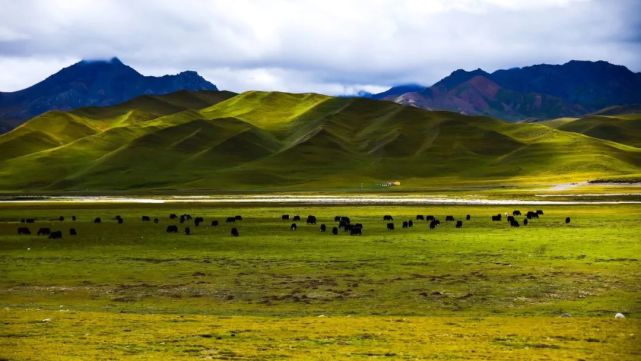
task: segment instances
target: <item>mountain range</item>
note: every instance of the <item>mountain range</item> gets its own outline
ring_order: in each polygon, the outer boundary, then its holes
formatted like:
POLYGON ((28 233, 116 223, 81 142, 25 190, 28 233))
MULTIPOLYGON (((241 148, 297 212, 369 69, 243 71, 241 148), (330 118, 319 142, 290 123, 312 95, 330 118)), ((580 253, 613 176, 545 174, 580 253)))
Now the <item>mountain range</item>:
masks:
POLYGON ((216 91, 182 91, 160 96, 142 96, 114 106, 81 108, 71 111, 49 111, 0 136, 0 190, 7 192, 71 192, 208 190, 213 192, 293 190, 339 190, 378 189, 389 180, 398 180, 404 189, 492 184, 544 184, 598 179, 606 177, 628 178, 641 176, 641 117, 638 113, 619 114, 629 109, 612 109, 601 115, 533 123, 523 122, 513 123, 489 117, 464 115, 452 112, 432 111, 373 99, 330 97, 325 95, 251 91, 240 94, 216 91))
POLYGON ((216 86, 203 78, 193 71, 185 71, 175 75, 167 75, 159 77, 147 76, 142 75, 132 68, 124 64, 116 57, 109 60, 84 60, 63 69, 31 87, 15 92, 0 92, 0 133, 11 129, 26 120, 50 110, 68 110, 88 106, 104 106, 118 104, 138 96, 146 94, 165 94, 181 90, 217 90, 216 86))
POLYGON ((431 110, 447 110, 470 115, 486 115, 508 120, 547 119, 568 116, 577 116, 592 113, 608 107, 641 104, 641 73, 635 73, 623 66, 614 65, 603 61, 571 61, 562 65, 536 65, 505 70, 498 70, 492 73, 479 69, 471 71, 457 70, 430 87, 422 87, 414 85, 403 85, 394 87, 383 93, 363 95, 368 98, 388 100, 431 110))

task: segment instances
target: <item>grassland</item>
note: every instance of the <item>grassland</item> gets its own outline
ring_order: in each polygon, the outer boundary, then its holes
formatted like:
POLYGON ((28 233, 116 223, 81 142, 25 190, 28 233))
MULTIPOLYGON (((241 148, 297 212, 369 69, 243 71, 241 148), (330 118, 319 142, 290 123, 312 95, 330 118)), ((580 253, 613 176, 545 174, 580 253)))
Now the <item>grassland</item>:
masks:
POLYGON ((319 191, 381 190, 380 184, 390 180, 401 180, 401 192, 435 187, 450 188, 474 185, 515 185, 530 187, 534 185, 584 181, 609 177, 636 179, 641 177, 641 151, 637 137, 640 119, 632 115, 611 119, 599 126, 587 119, 548 122, 540 124, 512 123, 485 117, 471 117, 449 112, 432 112, 389 102, 364 99, 336 98, 315 94, 296 94, 253 91, 235 95, 228 93, 181 93, 158 97, 143 97, 115 107, 82 109, 67 113, 51 112, 33 119, 11 132, 0 136, 0 189, 4 192, 123 192, 191 190, 222 192, 319 191))
POLYGON ((0 204, 0 358, 21 360, 60 359, 356 359, 477 359, 634 360, 640 358, 641 244, 638 238, 641 207, 634 205, 545 206, 545 215, 525 227, 511 228, 504 222, 489 222, 490 214, 533 207, 477 206, 351 206, 267 205, 227 206, 207 204, 113 205, 40 203, 32 204, 0 204), (364 226, 363 236, 321 234, 316 226, 301 224, 295 232, 279 217, 283 214, 317 215, 319 222, 333 225, 334 215, 347 215, 364 226), (473 218, 457 230, 450 221, 431 231, 419 220, 411 229, 401 229, 400 220, 414 219, 416 214, 453 215, 459 220, 469 213, 473 218), (193 227, 191 235, 165 233, 169 213, 186 213, 205 217, 205 225, 193 227), (45 226, 66 231, 62 241, 15 234, 21 218, 37 217, 34 229, 45 226), (241 237, 231 237, 224 218, 238 213, 245 219, 237 223, 241 237), (397 229, 387 232, 382 215, 393 214, 397 229), (160 218, 159 224, 141 221, 142 214, 160 218), (67 236, 69 226, 78 229, 77 237, 67 236), (224 222, 216 228, 208 224, 213 218, 224 222), (615 312, 625 313, 626 320, 614 320, 615 312), (118 214, 126 220, 122 225, 112 219, 118 214), (91 223, 95 216, 103 217, 103 224, 91 223), (51 220, 64 214, 65 222, 51 220), (571 224, 563 223, 566 216, 572 216, 571 224))

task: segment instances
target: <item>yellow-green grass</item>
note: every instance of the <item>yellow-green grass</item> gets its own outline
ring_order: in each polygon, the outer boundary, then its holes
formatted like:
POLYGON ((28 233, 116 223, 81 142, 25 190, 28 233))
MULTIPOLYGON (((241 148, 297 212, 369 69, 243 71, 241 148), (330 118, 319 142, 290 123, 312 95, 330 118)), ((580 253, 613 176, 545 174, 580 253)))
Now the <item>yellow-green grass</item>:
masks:
POLYGON ((5 327, 0 334, 0 357, 13 360, 133 359, 146 360, 219 359, 230 360, 379 360, 420 359, 517 360, 636 360, 639 355, 639 321, 585 318, 532 317, 522 318, 498 317, 366 317, 270 317, 163 314, 142 314, 72 311, 64 307, 56 310, 6 308, 0 312, 5 327))
POLYGON ((568 118, 558 119, 542 122, 543 124, 565 131, 580 133, 596 138, 608 140, 637 147, 641 147, 641 114, 633 114, 601 115, 592 115, 579 118, 568 118))
POLYGON ((30 121, 12 132, 0 136, 0 153, 5 157, 0 165, 0 189, 6 192, 62 191, 138 191, 186 189, 214 191, 332 190, 343 191, 375 188, 390 180, 401 180, 401 190, 417 190, 440 186, 446 188, 471 184, 528 186, 608 178, 635 178, 641 175, 641 149, 633 142, 620 142, 557 129, 542 124, 512 123, 485 117, 470 117, 448 112, 432 112, 387 102, 364 99, 335 98, 314 94, 293 94, 273 92, 248 92, 223 100, 221 96, 210 101, 218 103, 201 108, 175 107, 176 96, 189 106, 198 107, 207 102, 196 95, 167 95, 171 100, 144 98, 112 108, 80 110, 69 113, 50 113, 30 121), (162 100, 171 106, 154 105, 162 100))
POLYGON ((420 359, 465 358, 480 359, 638 359, 641 303, 639 222, 641 209, 639 205, 513 206, 371 206, 249 205, 241 207, 210 204, 113 204, 0 204, 0 319, 0 358, 17 359, 131 358, 148 359, 196 358, 259 359, 363 359, 367 358, 420 359), (304 225, 308 213, 332 228, 334 215, 346 215, 365 226, 363 236, 320 234, 317 225, 304 225), (544 216, 516 229, 503 222, 490 222, 490 215, 514 210, 544 209, 544 216), (21 218, 36 217, 32 230, 45 226, 65 231, 62 241, 15 234, 21 218), (188 213, 206 218, 199 228, 188 222, 193 234, 183 235, 184 224, 168 220, 168 213, 188 213), (401 221, 415 218, 415 214, 434 214, 444 223, 430 231, 425 222, 415 220, 414 228, 401 229, 401 221), (235 224, 241 237, 231 237, 225 217, 240 214, 245 219, 235 224), (297 231, 288 229, 292 221, 281 221, 281 214, 302 215, 297 231), (394 215, 396 231, 386 231, 384 214, 394 215), (453 222, 443 222, 446 214, 465 221, 462 229, 455 228, 453 222), (174 235, 164 232, 168 224, 178 224, 182 233, 174 235), (160 225, 141 221, 142 214, 160 218, 160 225), (614 320, 615 312, 625 313, 626 320, 614 320), (75 238, 66 233, 71 226, 79 231, 75 238), (102 216, 103 224, 91 223, 95 216, 102 216), (218 227, 209 226, 211 219, 222 221, 218 227), (119 225, 114 216, 121 215, 126 221, 119 225), (64 214, 65 222, 52 220, 64 214))

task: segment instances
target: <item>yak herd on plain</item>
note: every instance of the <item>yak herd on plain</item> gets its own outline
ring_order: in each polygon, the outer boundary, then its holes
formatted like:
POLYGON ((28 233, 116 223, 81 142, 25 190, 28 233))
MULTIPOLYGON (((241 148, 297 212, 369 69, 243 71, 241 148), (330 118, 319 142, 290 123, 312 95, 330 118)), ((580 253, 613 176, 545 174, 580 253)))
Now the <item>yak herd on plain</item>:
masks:
MULTIPOLYGON (((337 224, 331 228, 332 235, 338 235, 340 231, 346 232, 350 235, 362 235, 364 226, 360 223, 352 223, 350 217, 344 216, 335 216, 333 221, 337 224)), ((511 215, 507 213, 492 215, 490 221, 501 222, 504 216, 511 227, 521 227, 517 217, 522 216, 520 210, 514 210, 511 215)), ((206 221, 203 217, 193 217, 189 214, 176 215, 172 213, 168 216, 171 221, 180 223, 191 222, 195 228, 206 221)), ((61 239, 63 235, 62 230, 52 230, 48 227, 38 227, 37 236, 46 236, 50 239, 61 239)), ((442 223, 435 215, 416 215, 415 221, 427 222, 429 229, 434 229, 442 223)), ((541 210, 527 212, 521 221, 524 226, 528 225, 529 220, 536 219, 545 213, 541 210)), ((383 220, 388 231, 394 231, 395 225, 392 215, 384 215, 383 220)), ((445 222, 454 222, 456 228, 463 228, 463 220, 456 220, 454 216, 448 214, 445 218, 445 222)), ((300 215, 296 215, 291 218, 292 223, 289 227, 290 231, 295 231, 299 228, 296 222, 302 222, 300 215)), ((244 219, 241 215, 226 217, 225 223, 233 225, 244 219)), ((27 226, 22 226, 17 229, 19 235, 30 235, 32 230, 27 226)), ((179 225, 173 224, 166 227, 166 233, 179 233, 179 225)), ((313 215, 308 215, 305 221, 307 225, 317 225, 317 218, 313 215)), ((402 228, 412 228, 415 222, 411 219, 401 221, 402 228)), ((237 227, 231 227, 230 232, 231 236, 238 237, 240 233, 237 227)), ((20 221, 25 224, 32 224, 36 223, 36 218, 27 218, 20 221)), ((118 215, 113 218, 118 224, 123 224, 125 219, 118 215)), ((285 214, 280 217, 282 221, 290 222, 290 214, 285 214)), ((142 215, 142 222, 152 222, 151 216, 142 215)), ((78 234, 75 228, 69 228, 69 235, 74 237, 78 234)), ((329 227, 325 224, 320 224, 320 232, 326 232, 329 227)), ((219 221, 215 219, 210 222, 210 226, 215 227, 219 225, 219 221)), ((95 217, 93 223, 98 224, 102 223, 102 217, 95 217)), ((186 235, 191 235, 191 228, 187 226, 183 230, 186 235)), ((64 221, 65 217, 61 216, 48 221, 64 221)), ((570 217, 565 217, 565 224, 571 223, 570 217)), ((471 215, 467 214, 465 218, 466 222, 471 220, 471 215)), ((153 218, 155 225, 160 222, 158 218, 153 218)), ((76 216, 72 216, 70 220, 77 221, 76 216)))

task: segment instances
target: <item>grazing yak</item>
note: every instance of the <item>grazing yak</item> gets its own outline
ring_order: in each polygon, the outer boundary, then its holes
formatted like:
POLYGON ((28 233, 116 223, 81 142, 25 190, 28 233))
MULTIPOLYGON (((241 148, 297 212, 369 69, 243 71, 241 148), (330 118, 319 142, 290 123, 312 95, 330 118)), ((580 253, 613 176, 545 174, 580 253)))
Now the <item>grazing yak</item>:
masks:
POLYGON ((177 217, 177 215, 173 213, 169 215, 169 218, 172 219, 176 219, 177 217))
POLYGON ((151 220, 149 216, 143 216, 141 217, 142 221, 143 222, 147 222, 151 220))
POLYGON ((520 210, 513 210, 512 215, 515 216, 520 216, 521 214, 520 210))
POLYGON ((29 229, 30 228, 24 227, 18 227, 17 231, 18 235, 30 235, 31 233, 29 229))
POLYGON ((350 231, 350 235, 362 235, 362 227, 352 227, 352 229, 350 231))
POLYGON ((235 223, 236 219, 235 217, 227 217, 226 219, 226 223, 235 223))
POLYGON ((233 237, 237 237, 239 236, 239 232, 237 228, 233 227, 235 228, 232 228, 230 232, 233 237))
POLYGON ((211 226, 217 226, 219 225, 219 221, 217 220, 212 220, 211 222, 211 226))
POLYGON ((456 228, 462 228, 463 224, 464 223, 460 220, 459 219, 456 223, 456 228))
POLYGON ((528 225, 528 220, 526 217, 523 221, 523 225, 526 226, 524 225, 528 225))
POLYGON ((77 219, 75 215, 72 216, 72 221, 76 221, 77 219))
POLYGON ((511 222, 515 221, 515 217, 513 216, 508 216, 507 219, 508 222, 513 223, 511 222))
POLYGON ((403 221, 402 224, 402 228, 408 228, 409 226, 408 221, 403 221))
POLYGON ((292 220, 295 222, 300 221, 301 219, 299 215, 295 215, 292 220))
POLYGON ((320 232, 325 232, 326 230, 326 226, 325 224, 321 224, 320 227, 320 232))
POLYGON ((491 216, 492 221, 501 221, 502 217, 501 214, 499 214, 491 216))
POLYGON ((333 235, 337 235, 338 233, 338 227, 333 227, 332 229, 332 233, 333 235))
POLYGON ((335 216, 334 219, 335 222, 340 222, 341 218, 341 216, 335 216))
POLYGON ((281 220, 286 221, 284 220, 289 220, 290 218, 289 214, 285 214, 281 216, 281 220))
POLYGON ((423 220, 426 218, 422 215, 416 215, 416 220, 423 220))
POLYGON ((513 227, 519 227, 520 225, 517 220, 512 217, 512 219, 508 222, 510 222, 510 226, 513 227))
POLYGON ((167 225, 166 232, 169 233, 177 233, 178 231, 178 227, 175 225, 169 225, 168 227, 167 225))
POLYGON ((565 223, 568 224, 572 221, 571 220, 570 217, 566 217, 565 219, 565 223))
POLYGON ((65 217, 63 216, 59 216, 58 220, 60 221, 64 221, 65 219, 65 217))
POLYGON ((466 216, 466 220, 469 221, 471 219, 471 215, 467 214, 466 216))
POLYGON ((384 215, 383 220, 386 221, 393 221, 393 217, 390 215, 384 215))
POLYGON ((539 218, 539 214, 537 212, 529 211, 528 211, 526 215, 527 219, 539 218))
POLYGON ((45 236, 50 234, 51 233, 51 229, 47 227, 40 227, 42 228, 38 229, 38 235, 41 236, 45 236))
POLYGON ((186 227, 184 231, 186 235, 190 235, 191 233, 191 231, 189 227, 186 227))
POLYGON ((77 232, 75 228, 70 228, 69 230, 69 234, 72 236, 76 236, 77 234, 77 232))
POLYGON ((37 235, 49 235, 51 232, 50 228, 42 227, 37 231, 37 235))
POLYGON ((96 217, 94 220, 94 223, 98 224, 101 223, 101 219, 100 217, 96 217))
POLYGON ((436 226, 440 225, 440 221, 436 219, 434 219, 430 222, 429 227, 431 229, 435 229, 436 227, 436 226))
POLYGON ((536 210, 536 214, 539 215, 544 215, 544 214, 543 210, 536 210))
POLYGON ((236 215, 235 218, 236 221, 242 221, 243 219, 244 218, 240 215, 236 215))
POLYGON ((62 239, 62 232, 60 231, 54 231, 50 233, 48 237, 50 239, 62 239))
POLYGON ((451 215, 447 215, 445 220, 448 221, 453 221, 455 220, 453 216, 451 215))
POLYGON ((296 223, 292 223, 290 227, 290 228, 292 231, 296 231, 297 229, 297 225, 296 223))
POLYGON ((306 223, 309 224, 316 224, 317 220, 317 218, 315 216, 311 215, 310 214, 307 218, 306 223))
POLYGON ((124 222, 123 218, 120 217, 118 218, 117 219, 118 224, 123 224, 124 222))
POLYGON ((199 226, 200 223, 204 222, 204 218, 202 217, 196 217, 194 220, 194 224, 195 226, 199 226))
POLYGON ((394 230, 394 223, 387 223, 387 230, 392 231, 394 230))
POLYGON ((432 215, 426 215, 425 218, 426 221, 431 221, 435 220, 435 217, 432 215))

